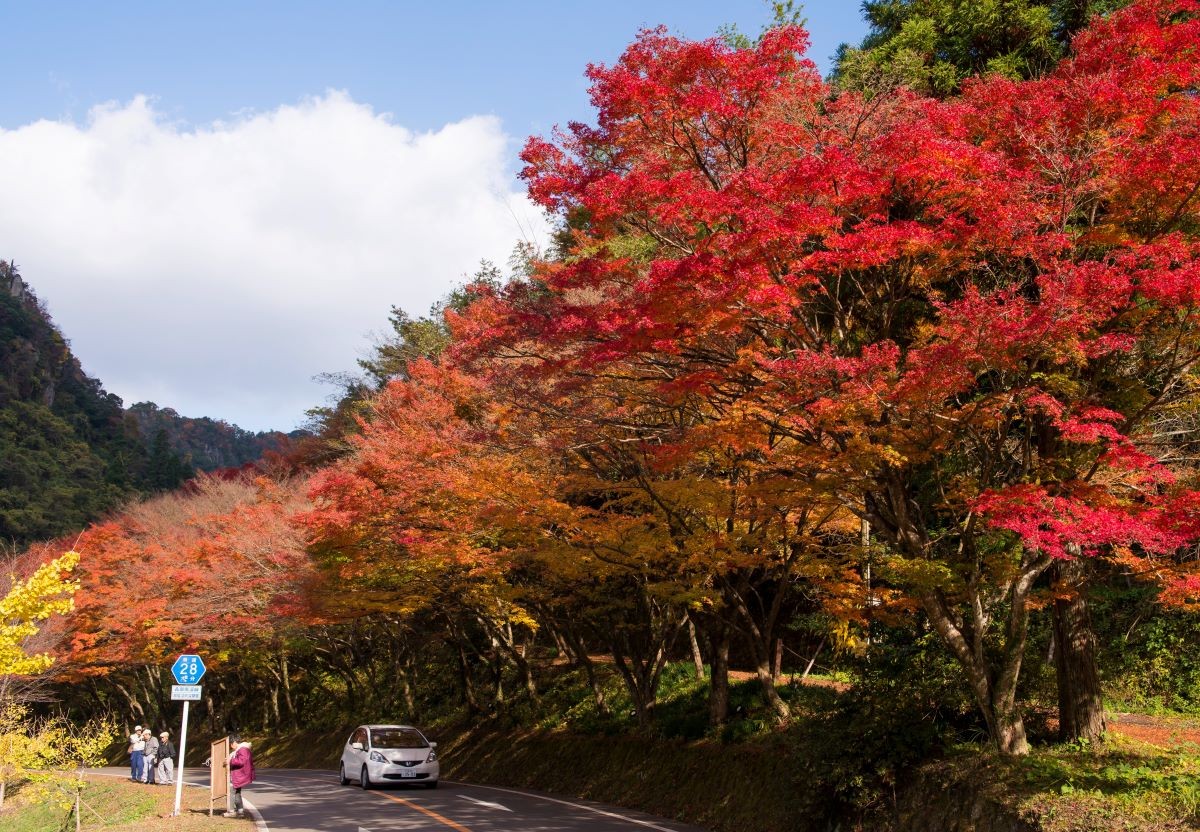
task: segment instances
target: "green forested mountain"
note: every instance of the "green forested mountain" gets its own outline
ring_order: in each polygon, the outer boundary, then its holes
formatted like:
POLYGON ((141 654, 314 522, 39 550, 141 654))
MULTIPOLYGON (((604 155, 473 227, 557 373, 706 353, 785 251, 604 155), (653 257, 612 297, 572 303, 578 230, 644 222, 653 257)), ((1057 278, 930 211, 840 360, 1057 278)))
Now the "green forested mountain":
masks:
POLYGON ((88 376, 46 310, 12 264, 0 260, 0 544, 19 545, 32 540, 70 533, 122 502, 139 495, 173 488, 190 476, 193 468, 208 469, 245 464, 280 442, 282 434, 254 434, 212 419, 186 419, 172 410, 144 402, 126 411, 120 398, 105 391, 99 381, 88 376))
POLYGON ((207 417, 195 418, 184 417, 170 407, 160 407, 152 402, 140 402, 129 407, 127 412, 135 421, 142 435, 150 439, 152 452, 159 442, 195 469, 204 471, 241 466, 260 459, 266 452, 279 449, 287 439, 305 435, 301 430, 286 434, 277 431, 251 432, 223 421, 207 417))
POLYGON ((100 383, 86 375, 49 315, 12 265, 0 260, 0 540, 15 544, 72 531, 125 499, 145 489, 149 454, 133 420, 126 418, 120 398, 105 392, 100 383))

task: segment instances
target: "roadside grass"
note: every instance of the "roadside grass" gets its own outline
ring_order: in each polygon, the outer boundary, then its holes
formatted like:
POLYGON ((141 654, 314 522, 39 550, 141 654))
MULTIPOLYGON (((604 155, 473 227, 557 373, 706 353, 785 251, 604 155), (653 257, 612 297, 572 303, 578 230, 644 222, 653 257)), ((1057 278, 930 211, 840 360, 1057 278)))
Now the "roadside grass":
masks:
MULTIPOLYGON (((227 819, 219 816, 208 818, 208 789, 187 788, 183 789, 182 816, 173 818, 174 789, 133 783, 121 778, 87 775, 84 780, 82 793, 81 826, 83 830, 104 830, 111 832, 214 832, 223 829, 254 829, 251 819, 227 819)), ((74 829, 72 780, 64 779, 60 786, 19 788, 0 814, 0 828, 7 832, 61 832, 65 829, 74 829)))
POLYGON ((1112 825, 1112 821, 1136 819, 1148 823, 1187 822, 1186 829, 1200 825, 1200 747, 1193 744, 1181 748, 1169 749, 1115 735, 1110 737, 1099 750, 1079 745, 1061 745, 1038 749, 1026 758, 1009 764, 1013 770, 1008 772, 1019 792, 1022 787, 1033 790, 1029 806, 1043 809, 1047 832, 1057 829, 1093 828, 1098 830, 1122 827, 1112 825), (1079 826, 1080 817, 1088 818, 1085 825, 1079 826))
POLYGON ((1134 713, 1168 718, 1193 719, 1200 718, 1200 704, 1189 702, 1176 697, 1172 698, 1161 696, 1142 694, 1133 687, 1105 691, 1104 701, 1106 709, 1113 712, 1134 713))
MULTIPOLYGON (((1025 821, 1041 832, 1126 832, 1131 829, 1158 832, 1182 832, 1200 827, 1200 747, 1168 749, 1115 736, 1096 749, 1077 744, 1038 746, 1025 758, 1006 758, 975 745, 957 745, 944 759, 921 766, 900 809, 900 815, 926 814, 937 804, 939 795, 970 794, 975 806, 982 806, 1025 821)), ((967 810, 961 802, 949 808, 960 815, 967 810)))

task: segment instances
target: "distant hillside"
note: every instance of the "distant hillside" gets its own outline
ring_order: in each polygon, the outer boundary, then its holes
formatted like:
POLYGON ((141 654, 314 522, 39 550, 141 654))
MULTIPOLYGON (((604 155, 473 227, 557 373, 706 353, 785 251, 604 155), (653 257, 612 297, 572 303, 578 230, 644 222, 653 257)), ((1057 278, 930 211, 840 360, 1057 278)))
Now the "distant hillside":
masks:
POLYGON ((184 418, 171 409, 144 402, 125 411, 121 398, 104 391, 101 382, 87 375, 45 308, 14 266, 0 259, 0 547, 71 533, 130 498, 176 487, 196 469, 234 467, 259 459, 264 451, 278 446, 287 437, 278 433, 251 433, 218 420, 184 418))
POLYGON ((0 260, 0 541, 17 543, 70 532, 125 499, 150 488, 150 454, 133 420, 126 417, 119 398, 105 392, 100 382, 86 375, 48 313, 12 265, 0 260))
POLYGON ((237 467, 261 459, 266 452, 280 450, 289 439, 307 435, 302 430, 287 434, 277 431, 263 432, 251 432, 226 422, 205 417, 193 418, 182 416, 169 407, 161 408, 153 402, 142 402, 130 406, 126 411, 136 422, 142 435, 148 437, 156 437, 159 431, 164 431, 169 448, 195 469, 204 471, 237 467))

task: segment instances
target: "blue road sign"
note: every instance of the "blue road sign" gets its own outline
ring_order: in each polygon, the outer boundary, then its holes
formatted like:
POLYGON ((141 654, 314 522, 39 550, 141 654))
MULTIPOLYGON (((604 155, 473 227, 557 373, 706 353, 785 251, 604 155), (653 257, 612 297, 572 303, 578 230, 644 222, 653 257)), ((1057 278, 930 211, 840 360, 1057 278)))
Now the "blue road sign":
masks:
POLYGON ((179 685, 196 685, 205 674, 206 668, 200 656, 192 654, 185 654, 179 656, 172 666, 172 672, 179 685))

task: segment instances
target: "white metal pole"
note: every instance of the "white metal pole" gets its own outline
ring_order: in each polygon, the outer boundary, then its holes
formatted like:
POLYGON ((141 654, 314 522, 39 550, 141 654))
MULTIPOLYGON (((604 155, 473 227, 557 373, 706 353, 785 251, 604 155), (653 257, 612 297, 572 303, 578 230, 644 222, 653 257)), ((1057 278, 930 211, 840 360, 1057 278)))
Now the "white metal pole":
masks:
POLYGON ((176 780, 176 788, 173 816, 179 816, 180 814, 185 761, 187 732, 189 708, 190 701, 184 699, 183 706, 182 724, 180 736, 179 759, 176 780))

